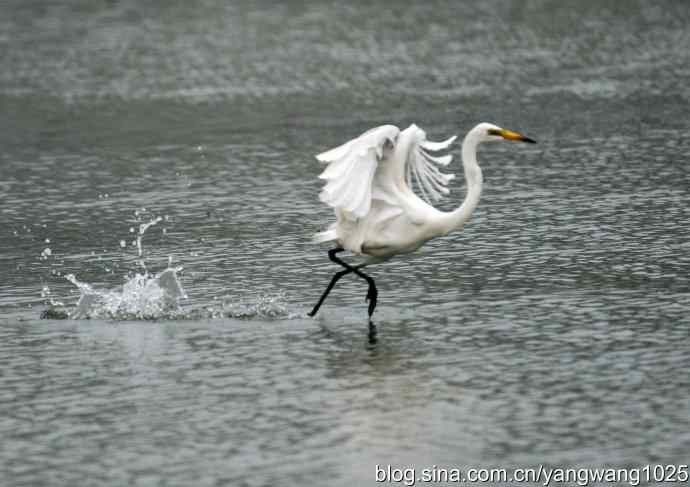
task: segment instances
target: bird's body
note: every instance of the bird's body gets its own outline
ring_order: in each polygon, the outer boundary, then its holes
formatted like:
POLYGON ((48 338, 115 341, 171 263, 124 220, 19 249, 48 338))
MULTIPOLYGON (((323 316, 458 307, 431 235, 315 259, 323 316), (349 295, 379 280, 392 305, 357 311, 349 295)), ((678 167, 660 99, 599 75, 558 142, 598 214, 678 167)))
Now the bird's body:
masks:
MULTIPOLYGON (((335 208, 336 221, 329 230, 316 235, 316 241, 332 241, 355 254, 374 257, 378 260, 389 258, 397 254, 412 252, 434 237, 446 234, 452 229, 452 214, 438 210, 429 203, 431 199, 437 200, 448 192, 446 185, 454 176, 441 173, 435 166, 445 166, 451 162, 452 156, 433 157, 428 152, 446 149, 454 141, 455 136, 441 143, 428 142, 424 131, 413 125, 402 131, 391 125, 386 125, 370 130, 360 137, 316 157, 330 164, 321 177, 328 181, 320 199, 335 208), (345 184, 364 186, 371 177, 371 189, 343 195, 350 188, 345 184), (426 201, 412 190, 413 178, 426 201)), ((481 171, 475 162, 469 169, 473 174, 467 180, 472 182, 472 199, 478 201, 482 182, 481 171)))
POLYGON ((482 123, 470 130, 463 141, 462 154, 467 193, 463 202, 456 210, 448 212, 438 210, 431 204, 449 193, 447 186, 453 175, 442 173, 438 167, 448 166, 453 156, 437 156, 430 154, 448 149, 456 137, 440 142, 432 142, 426 139, 426 133, 414 124, 402 131, 391 125, 377 127, 342 145, 317 156, 317 160, 329 164, 319 177, 327 182, 319 198, 334 209, 337 220, 326 230, 315 235, 316 242, 334 242, 338 247, 329 253, 330 258, 347 269, 337 274, 317 305, 310 314, 314 315, 337 280, 347 273, 354 272, 369 282, 370 317, 376 304, 376 289, 372 279, 359 270, 364 266, 386 260, 396 255, 415 251, 430 239, 447 234, 462 227, 470 218, 479 201, 483 183, 482 172, 476 160, 477 147, 482 141, 498 139, 533 141, 519 134, 505 130, 491 124, 482 123), (335 257, 335 253, 343 250, 366 257, 361 264, 352 267, 335 257))

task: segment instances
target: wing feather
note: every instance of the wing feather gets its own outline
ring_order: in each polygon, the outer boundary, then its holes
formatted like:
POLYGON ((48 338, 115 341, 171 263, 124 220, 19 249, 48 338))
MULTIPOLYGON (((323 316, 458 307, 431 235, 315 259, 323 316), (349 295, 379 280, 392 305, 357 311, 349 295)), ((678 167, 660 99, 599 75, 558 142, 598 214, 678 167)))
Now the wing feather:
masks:
POLYGON ((369 211, 371 207, 373 181, 379 162, 383 155, 383 149, 387 143, 394 143, 399 131, 397 127, 390 125, 384 125, 370 130, 358 137, 342 145, 315 156, 318 160, 329 164, 319 177, 327 183, 320 194, 320 200, 333 208, 343 210, 357 218, 364 217, 369 211))
POLYGON ((434 151, 438 151, 449 148, 452 143, 456 140, 457 136, 455 135, 441 142, 435 142, 424 140, 420 142, 421 147, 427 150, 434 151))
POLYGON ((393 125, 380 126, 370 130, 356 138, 316 156, 319 161, 328 164, 319 177, 325 181, 325 185, 319 196, 321 201, 343 213, 349 219, 362 218, 368 214, 372 206, 373 198, 394 206, 398 205, 395 187, 407 188, 411 191, 417 190, 422 198, 429 203, 440 199, 449 193, 448 184, 455 176, 441 172, 438 168, 448 166, 454 158, 450 155, 442 155, 432 154, 449 148, 456 139, 455 135, 439 143, 427 140, 425 131, 413 124, 403 132, 393 125), (384 150, 387 144, 393 145, 396 156, 384 154, 384 150))
POLYGON ((316 158, 321 162, 326 163, 336 161, 340 159, 346 155, 349 151, 351 147, 354 140, 352 140, 342 145, 317 155, 316 158))
POLYGON ((450 164, 453 159, 453 155, 448 155, 436 157, 429 155, 426 151, 420 150, 423 157, 429 161, 439 165, 446 166, 450 164))
POLYGON ((426 133, 419 127, 412 125, 405 131, 410 131, 412 142, 406 162, 405 181, 408 187, 412 189, 414 181, 424 200, 428 202, 437 201, 450 192, 446 185, 453 179, 455 175, 442 173, 437 166, 447 166, 453 159, 452 155, 432 156, 427 151, 438 151, 446 149, 455 141, 456 135, 441 142, 434 142, 426 139, 426 133))

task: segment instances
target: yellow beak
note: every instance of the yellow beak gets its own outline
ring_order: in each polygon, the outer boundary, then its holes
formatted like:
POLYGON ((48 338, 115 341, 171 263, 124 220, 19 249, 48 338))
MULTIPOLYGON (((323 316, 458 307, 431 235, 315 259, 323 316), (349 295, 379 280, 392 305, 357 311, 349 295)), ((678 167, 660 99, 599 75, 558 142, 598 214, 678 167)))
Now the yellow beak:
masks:
POLYGON ((523 135, 519 133, 504 129, 501 129, 497 135, 499 135, 505 139, 508 140, 520 141, 530 143, 536 143, 536 141, 523 135))

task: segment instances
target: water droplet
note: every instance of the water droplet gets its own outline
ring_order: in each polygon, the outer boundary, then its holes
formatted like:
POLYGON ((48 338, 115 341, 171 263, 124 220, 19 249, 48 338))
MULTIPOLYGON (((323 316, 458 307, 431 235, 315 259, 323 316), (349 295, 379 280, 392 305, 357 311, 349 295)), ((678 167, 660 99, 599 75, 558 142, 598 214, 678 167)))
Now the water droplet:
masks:
POLYGON ((50 243, 51 242, 49 238, 46 238, 45 241, 45 243, 50 243))
POLYGON ((121 248, 125 248, 126 247, 126 243, 125 240, 121 240, 120 242, 120 246, 121 248))
MULTIPOLYGON (((180 312, 179 300, 188 298, 177 277, 177 273, 181 268, 173 269, 169 268, 156 275, 152 275, 147 272, 143 274, 129 274, 123 286, 117 290, 98 291, 92 288, 89 284, 78 281, 74 275, 70 274, 65 277, 77 287, 81 295, 75 309, 70 312, 70 316, 78 318, 95 317, 112 317, 125 319, 140 318, 151 318, 159 316, 164 316, 180 312)), ((111 269, 106 270, 112 273, 111 269)))

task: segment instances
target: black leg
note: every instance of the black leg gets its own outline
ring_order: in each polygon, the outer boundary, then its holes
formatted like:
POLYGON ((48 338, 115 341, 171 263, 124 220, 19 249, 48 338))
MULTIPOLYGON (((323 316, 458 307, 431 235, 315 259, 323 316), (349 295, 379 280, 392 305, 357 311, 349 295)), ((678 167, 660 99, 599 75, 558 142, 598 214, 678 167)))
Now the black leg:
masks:
POLYGON ((365 300, 368 304, 368 314, 370 319, 375 309, 377 304, 378 292, 374 280, 369 276, 365 274, 360 272, 357 274, 366 279, 369 285, 367 296, 365 300))
POLYGON ((349 273, 354 273, 367 281, 369 285, 366 300, 369 303, 368 308, 368 315, 371 318, 377 303, 378 292, 373 278, 365 274, 357 268, 350 265, 335 256, 336 254, 343 251, 343 248, 339 247, 328 251, 329 259, 345 268, 345 270, 336 273, 333 277, 331 281, 319 300, 308 316, 312 317, 316 314, 330 292, 340 278, 349 273))
POLYGON ((313 317, 318 311, 324 301, 332 289, 340 278, 347 274, 353 271, 346 269, 335 273, 332 279, 325 291, 322 295, 317 303, 314 307, 311 312, 308 313, 308 316, 313 317))
POLYGON ((376 345, 377 341, 377 329, 375 324, 370 320, 369 323, 368 339, 368 343, 371 345, 376 345))
MULTIPOLYGON (((329 256, 331 260, 337 263, 366 280, 369 286, 365 301, 369 303, 368 308, 368 314, 370 318, 375 310, 377 303, 378 292, 373 278, 372 278, 355 267, 351 266, 334 255, 338 252, 329 251, 329 256)), ((337 251, 343 250, 341 249, 337 251)))

